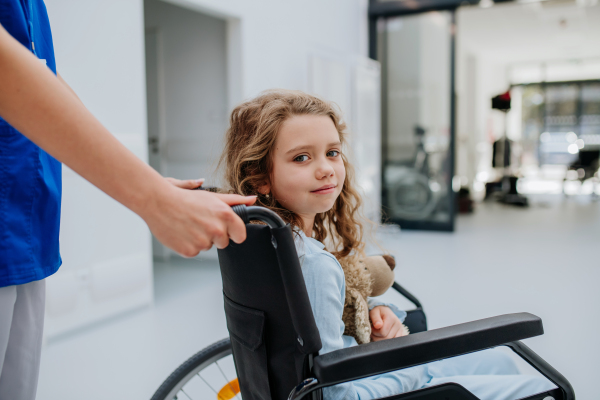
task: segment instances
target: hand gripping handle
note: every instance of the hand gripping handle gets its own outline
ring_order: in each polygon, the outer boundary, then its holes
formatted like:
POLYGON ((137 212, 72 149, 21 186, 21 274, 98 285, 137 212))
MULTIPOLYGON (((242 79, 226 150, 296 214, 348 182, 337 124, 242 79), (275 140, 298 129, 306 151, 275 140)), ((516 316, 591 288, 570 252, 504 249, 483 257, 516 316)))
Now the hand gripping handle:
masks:
POLYGON ((266 223, 272 228, 280 228, 286 225, 284 221, 274 212, 264 207, 256 206, 234 205, 236 206, 232 206, 233 211, 242 219, 245 224, 249 224, 251 220, 258 220, 266 223))
MULTIPOLYGON (((240 217, 245 224, 249 224, 251 220, 259 220, 268 224, 272 228, 278 228, 286 225, 284 221, 274 212, 266 208, 258 206, 246 206, 242 204, 238 205, 232 206, 233 211, 240 217)), ((205 187, 201 186, 194 189, 195 190, 212 191, 216 188, 210 187, 205 187)))
POLYGON ((248 219, 247 207, 244 205, 235 205, 233 206, 232 207, 233 211, 240 217, 245 224, 249 224, 250 222, 249 217, 248 219))

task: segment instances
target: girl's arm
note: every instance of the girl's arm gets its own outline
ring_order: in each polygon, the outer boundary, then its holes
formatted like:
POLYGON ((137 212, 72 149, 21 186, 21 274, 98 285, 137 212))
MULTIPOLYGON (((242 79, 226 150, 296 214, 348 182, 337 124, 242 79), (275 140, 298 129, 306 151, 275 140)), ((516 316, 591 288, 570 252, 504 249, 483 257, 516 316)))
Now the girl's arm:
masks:
MULTIPOLYGON (((302 258, 302 270, 311 306, 320 335, 323 346, 320 355, 356 344, 353 338, 343 336, 344 326, 342 319, 345 291, 345 280, 343 270, 337 261, 332 255, 325 253, 305 254, 302 258)), ((426 366, 422 365, 403 370, 375 376, 337 385, 323 389, 324 400, 366 400, 386 397, 422 387, 428 382, 429 378, 426 366)))
MULTIPOLYGON (((302 270, 311 307, 320 336, 322 344, 322 350, 318 353, 322 354, 348 347, 348 343, 345 344, 343 336, 344 326, 342 319, 345 293, 345 280, 343 270, 334 257, 324 253, 314 253, 302 256, 302 270)), ((323 392, 325 400, 346 400, 359 399, 352 383, 346 383, 326 388, 323 392)))
POLYGON ((222 249, 229 244, 229 237, 236 242, 245 241, 246 231, 242 220, 234 214, 229 205, 238 204, 252 204, 255 199, 232 195, 215 194, 203 191, 190 191, 175 187, 167 182, 155 171, 123 146, 85 107, 73 92, 31 53, 0 26, 0 115, 12 126, 50 154, 109 195, 142 217, 159 240, 168 247, 185 256, 195 256, 199 251, 209 249, 213 243, 222 249))

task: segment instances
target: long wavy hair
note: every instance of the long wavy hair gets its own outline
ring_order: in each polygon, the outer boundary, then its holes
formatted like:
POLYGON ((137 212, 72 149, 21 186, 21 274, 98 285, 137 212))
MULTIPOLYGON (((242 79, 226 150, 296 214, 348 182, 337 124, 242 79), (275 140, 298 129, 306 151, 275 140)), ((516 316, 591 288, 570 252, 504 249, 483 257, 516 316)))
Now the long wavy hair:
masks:
MULTIPOLYGON (((239 105, 231 112, 230 125, 227 131, 224 151, 218 165, 224 169, 224 177, 230 192, 242 195, 257 195, 256 204, 273 210, 285 221, 294 227, 303 228, 300 216, 285 208, 272 196, 268 197, 260 193, 258 189, 271 181, 272 164, 274 145, 279 131, 284 121, 293 116, 310 115, 320 115, 330 117, 338 133, 342 148, 346 148, 346 127, 336 106, 332 103, 300 91, 276 89, 263 92, 257 97, 239 105)), ((364 219, 360 210, 362 201, 354 182, 354 171, 343 152, 341 156, 346 170, 346 175, 341 193, 330 210, 316 215, 313 228, 314 238, 326 244, 328 249, 340 262, 343 266, 356 265, 357 257, 364 255, 363 228, 364 219)))

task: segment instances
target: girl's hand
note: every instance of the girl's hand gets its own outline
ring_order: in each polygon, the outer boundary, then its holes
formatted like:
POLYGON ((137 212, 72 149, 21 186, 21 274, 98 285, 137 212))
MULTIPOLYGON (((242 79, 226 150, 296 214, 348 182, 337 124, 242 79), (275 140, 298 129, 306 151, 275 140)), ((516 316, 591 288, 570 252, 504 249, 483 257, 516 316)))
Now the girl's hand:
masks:
POLYGON ((379 341, 398 337, 405 336, 406 332, 400 320, 388 306, 376 306, 369 312, 372 325, 371 340, 374 341, 379 341))

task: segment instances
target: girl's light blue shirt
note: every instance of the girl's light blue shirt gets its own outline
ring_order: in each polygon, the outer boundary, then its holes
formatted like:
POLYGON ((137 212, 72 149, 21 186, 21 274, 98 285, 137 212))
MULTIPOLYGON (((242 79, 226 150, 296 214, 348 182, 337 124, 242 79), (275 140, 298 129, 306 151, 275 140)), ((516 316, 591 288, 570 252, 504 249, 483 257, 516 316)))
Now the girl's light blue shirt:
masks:
MULTIPOLYGON (((345 277, 341 266, 335 257, 330 253, 324 250, 324 245, 315 239, 309 238, 302 232, 298 230, 295 242, 312 310, 316 324, 319 330, 322 343, 321 355, 336 350, 359 345, 354 338, 343 334, 345 328, 342 318, 345 296, 345 277)), ((425 366, 417 366, 400 371, 376 376, 338 385, 324 389, 324 397, 328 400, 355 399, 370 399, 384 397, 420 388, 424 386, 431 378, 425 366)), ((369 298, 369 309, 379 305, 385 305, 391 308, 402 322, 406 316, 406 312, 391 304, 385 304, 369 298)))
MULTIPOLYGON (((458 382, 482 400, 511 400, 525 397, 555 388, 551 382, 541 376, 521 375, 516 365, 509 355, 495 348, 482 351, 345 383, 323 389, 324 400, 368 400, 386 397, 430 386, 451 382, 458 382)), ((335 257, 324 249, 323 244, 299 231, 296 236, 295 242, 312 310, 322 343, 320 354, 358 345, 354 338, 343 335, 344 329, 342 318, 345 295, 345 277, 341 266, 335 257)), ((369 308, 384 304, 391 308, 403 322, 407 314, 391 304, 385 304, 370 298, 369 308)))

